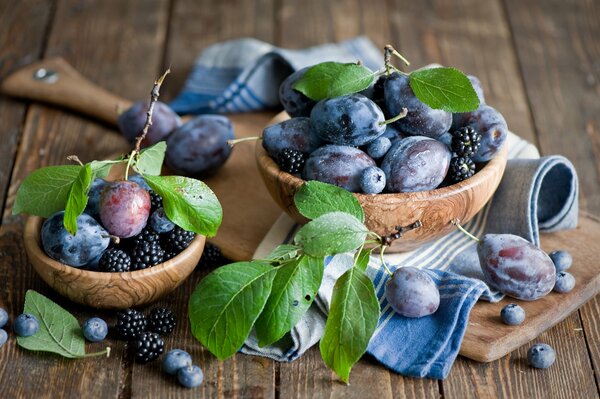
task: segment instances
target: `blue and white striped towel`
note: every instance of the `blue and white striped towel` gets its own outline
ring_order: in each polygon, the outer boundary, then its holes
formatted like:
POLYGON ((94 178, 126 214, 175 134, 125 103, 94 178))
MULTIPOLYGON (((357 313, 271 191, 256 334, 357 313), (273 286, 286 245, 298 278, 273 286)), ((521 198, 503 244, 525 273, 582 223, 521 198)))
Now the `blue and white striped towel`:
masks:
MULTIPOLYGON (((391 311, 383 295, 386 277, 376 257, 371 258, 367 272, 375 284, 382 311, 377 329, 368 346, 368 352, 384 365, 403 375, 441 379, 446 377, 458 353, 467 325, 470 311, 479 298, 496 301, 502 296, 490 291, 483 282, 474 243, 457 231, 441 239, 408 253, 386 255, 386 263, 395 267, 414 266, 426 269, 439 287, 442 299, 439 310, 433 315, 417 319, 404 318, 391 311)), ((300 50, 284 50, 254 39, 241 39, 212 45, 201 54, 182 92, 171 104, 178 113, 244 112, 278 107, 278 86, 291 71, 327 60, 352 62, 358 59, 373 70, 382 65, 381 52, 366 38, 360 37, 337 44, 331 44, 300 50)), ((478 236, 487 233, 510 233, 519 235, 539 245, 539 231, 554 231, 576 227, 578 203, 577 175, 571 163, 562 156, 540 157, 534 146, 510 134, 506 144, 509 148, 509 161, 502 181, 493 199, 466 227, 478 236)), ((327 259, 324 278, 314 305, 288 335, 274 345, 260 349, 253 334, 247 341, 241 351, 248 354, 268 357, 280 361, 293 361, 321 339, 335 281, 351 264, 351 254, 343 254, 327 259)), ((297 227, 289 217, 282 215, 266 236, 255 254, 255 258, 262 258, 276 246, 292 236, 297 227)))

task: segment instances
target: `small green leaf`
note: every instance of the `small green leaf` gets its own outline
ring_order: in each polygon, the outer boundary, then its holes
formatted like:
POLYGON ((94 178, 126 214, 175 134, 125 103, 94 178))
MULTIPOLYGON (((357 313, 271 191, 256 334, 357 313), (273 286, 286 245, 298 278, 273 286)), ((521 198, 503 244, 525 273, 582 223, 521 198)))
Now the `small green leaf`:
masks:
POLYGON ((108 176, 113 165, 120 163, 124 163, 126 161, 122 159, 117 160, 95 161, 88 163, 91 167, 95 178, 104 178, 108 176))
POLYGON ((167 146, 165 141, 161 141, 141 151, 135 165, 135 169, 139 174, 148 175, 159 176, 161 172, 163 161, 164 161, 165 153, 167 146))
POLYGON ((365 89, 371 85, 375 79, 376 74, 364 66, 353 63, 324 62, 315 65, 307 70, 294 86, 294 88, 315 101, 336 97, 361 91, 365 89))
POLYGON ((205 277, 198 285, 190 298, 188 313, 193 335, 212 353, 218 358, 222 360, 234 355, 249 335, 251 329, 264 307, 270 295, 273 282, 277 270, 266 263, 260 262, 239 262, 220 267, 205 277))
POLYGON ((323 275, 323 258, 314 258, 306 256, 301 257, 278 268, 270 295, 265 307, 257 321, 255 326, 260 347, 270 345, 280 339, 295 326, 309 308, 317 294, 323 275))
POLYGON ((145 175, 144 179, 154 191, 163 197, 163 204, 165 212, 168 218, 183 229, 210 237, 215 235, 222 221, 222 208, 216 196, 208 186, 199 180, 180 176, 159 176, 145 175))
POLYGON ((366 269, 368 265, 370 258, 373 249, 369 249, 363 248, 361 251, 356 254, 355 266, 360 270, 364 272, 366 269))
POLYGON ((82 167, 78 165, 65 165, 61 166, 51 166, 38 169, 32 172, 21 184, 18 190, 15 202, 12 210, 13 214, 26 213, 43 217, 49 217, 56 212, 64 210, 71 187, 78 175, 82 167))
POLYGON ((372 281, 358 269, 353 267, 344 273, 336 282, 334 286, 329 314, 326 323, 324 334, 320 344, 320 351, 324 362, 347 384, 351 368, 361 357, 366 351, 369 341, 373 334, 378 322, 380 311, 379 304, 372 281))
POLYGON ((39 330, 35 335, 27 337, 17 337, 17 341, 20 346, 28 350, 50 352, 69 358, 80 358, 99 355, 108 355, 109 348, 101 352, 86 355, 85 350, 85 345, 82 330, 76 318, 67 311, 49 299, 33 290, 27 290, 25 298, 24 312, 32 315, 36 317, 39 323, 39 330))
POLYGON ((297 255, 301 248, 295 245, 287 244, 281 244, 276 247, 265 259, 272 260, 286 260, 294 258, 297 255))
POLYGON ((454 68, 443 67, 441 68, 431 68, 415 71, 410 74, 409 83, 416 97, 421 101, 434 109, 440 109, 453 113, 474 111, 479 105, 479 99, 470 81, 466 75, 460 71, 454 68))
POLYGON ((65 211, 63 221, 65 228, 71 235, 75 235, 77 231, 77 217, 82 214, 86 207, 88 200, 88 192, 93 179, 92 165, 86 164, 81 168, 76 180, 73 183, 71 187, 65 208, 65 211))
POLYGON ((350 251, 355 249, 362 245, 369 230, 355 216, 342 212, 332 212, 323 215, 311 221, 302 227, 295 236, 295 243, 303 248, 304 252, 309 256, 320 257, 350 251))
POLYGON ((314 219, 326 213, 338 211, 348 213, 356 217, 359 221, 364 222, 364 211, 359 201, 353 194, 346 190, 337 186, 317 181, 308 181, 301 186, 294 196, 294 202, 299 212, 307 218, 314 219))

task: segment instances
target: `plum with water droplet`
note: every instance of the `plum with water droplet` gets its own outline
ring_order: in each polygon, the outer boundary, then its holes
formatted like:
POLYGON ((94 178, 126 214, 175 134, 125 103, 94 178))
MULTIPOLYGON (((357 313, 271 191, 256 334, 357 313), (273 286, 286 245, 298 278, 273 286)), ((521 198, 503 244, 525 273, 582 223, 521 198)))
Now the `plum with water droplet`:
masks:
POLYGON ((111 234, 123 238, 127 238, 139 234, 146 225, 150 213, 151 205, 150 194, 136 183, 131 181, 117 181, 111 183, 105 187, 101 194, 100 207, 100 218, 105 228, 111 234))

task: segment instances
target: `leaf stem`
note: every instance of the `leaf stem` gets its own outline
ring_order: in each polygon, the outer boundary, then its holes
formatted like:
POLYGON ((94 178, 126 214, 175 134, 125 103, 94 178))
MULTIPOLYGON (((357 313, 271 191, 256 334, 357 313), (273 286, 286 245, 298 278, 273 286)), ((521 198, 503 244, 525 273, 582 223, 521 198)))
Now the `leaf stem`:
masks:
POLYGON ((384 257, 384 253, 387 246, 383 245, 382 244, 381 249, 379 254, 380 256, 380 260, 382 265, 386 271, 391 277, 393 274, 387 265, 385 260, 384 257))
POLYGON ((259 136, 254 136, 250 137, 246 137, 237 139, 229 140, 228 139, 227 143, 230 147, 234 147, 237 144, 242 142, 253 141, 262 140, 263 138, 259 136))
POLYGON ((460 225, 460 223, 458 219, 453 219, 452 222, 456 227, 468 237, 472 239, 477 242, 480 242, 480 239, 475 236, 469 232, 464 228, 460 225))
POLYGON ((80 166, 84 166, 84 165, 80 159, 79 159, 77 155, 69 155, 71 156, 67 156, 67 160, 70 161, 78 163, 80 166))
POLYGON ((410 66, 410 62, 392 46, 389 44, 385 46, 384 51, 385 53, 389 53, 388 57, 391 58, 391 54, 397 57, 403 61, 406 66, 410 66))
POLYGON ((94 357, 106 355, 107 358, 110 357, 111 348, 110 347, 106 347, 106 349, 102 351, 91 353, 86 354, 82 356, 81 357, 81 358, 94 357))
POLYGON ((401 112, 399 114, 392 118, 379 123, 380 126, 385 125, 387 125, 395 122, 405 117, 406 116, 408 112, 407 108, 403 108, 401 112))
POLYGON ((355 254, 354 257, 353 267, 356 267, 359 256, 363 249, 366 242, 363 242, 363 243, 355 254))

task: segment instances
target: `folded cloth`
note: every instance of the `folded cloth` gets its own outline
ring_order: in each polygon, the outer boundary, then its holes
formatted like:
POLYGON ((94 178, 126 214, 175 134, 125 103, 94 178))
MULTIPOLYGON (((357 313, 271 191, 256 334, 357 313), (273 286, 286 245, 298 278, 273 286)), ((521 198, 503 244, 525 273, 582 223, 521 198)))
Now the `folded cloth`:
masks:
POLYGON ((255 111, 272 108, 281 107, 279 100, 278 90, 282 81, 295 70, 324 61, 353 62, 359 60, 367 67, 376 70, 383 65, 383 54, 365 37, 359 37, 336 44, 327 44, 299 50, 283 49, 255 39, 249 38, 238 39, 212 45, 203 51, 196 61, 192 71, 186 82, 182 91, 169 105, 178 113, 183 114, 228 113, 255 111))
MULTIPOLYGON (((381 307, 381 317, 367 351, 384 365, 403 375, 441 379, 446 377, 457 355, 465 332, 470 311, 479 298, 497 302, 502 296, 490 290, 483 282, 474 242, 456 231, 413 252, 385 255, 385 261, 394 269, 399 266, 412 266, 426 269, 439 288, 441 296, 440 309, 433 315, 417 319, 406 318, 394 313, 385 300, 384 289, 387 277, 377 257, 370 258, 367 274, 373 280, 381 307)), ((294 70, 326 60, 349 62, 359 60, 375 71, 382 63, 381 52, 366 38, 360 37, 337 44, 331 44, 300 50, 280 49, 254 39, 240 39, 213 45, 201 54, 182 92, 171 104, 178 113, 245 112, 278 106, 278 88, 282 80, 294 70)), ((571 163, 565 158, 558 156, 540 158, 535 147, 510 133, 506 143, 510 158, 501 184, 491 202, 465 226, 474 234, 497 233, 518 234, 539 245, 539 231, 554 231, 575 227, 577 223, 578 199, 577 175, 571 163)), ((319 341, 323 333, 334 282, 351 264, 351 254, 341 254, 326 260, 324 278, 315 302, 300 322, 281 341, 261 349, 252 333, 240 351, 249 354, 263 356, 280 361, 294 360, 319 341)), ((292 237, 297 228, 288 216, 282 215, 255 252, 255 258, 262 258, 277 245, 292 237)))

